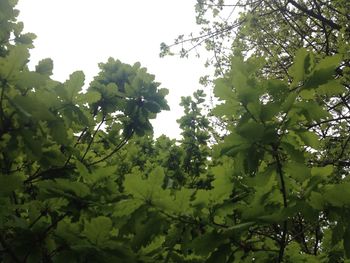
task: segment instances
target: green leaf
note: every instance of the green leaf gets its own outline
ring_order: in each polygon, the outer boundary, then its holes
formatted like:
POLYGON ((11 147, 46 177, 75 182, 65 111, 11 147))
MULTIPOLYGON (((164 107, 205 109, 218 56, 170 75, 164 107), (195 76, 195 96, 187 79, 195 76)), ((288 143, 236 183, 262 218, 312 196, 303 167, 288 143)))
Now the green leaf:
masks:
POLYGON ((251 183, 254 187, 255 192, 252 199, 249 204, 242 207, 242 218, 246 220, 253 220, 263 216, 271 215, 271 211, 267 212, 265 208, 269 205, 279 205, 282 201, 281 193, 276 189, 277 184, 276 175, 274 171, 267 174, 260 174, 256 177, 252 179, 251 183))
POLYGON ((324 84, 319 86, 317 90, 317 94, 322 95, 333 96, 342 94, 346 92, 347 91, 345 87, 339 80, 340 79, 333 79, 335 80, 331 80, 324 84))
POLYGON ((332 229, 332 233, 331 242, 332 246, 336 246, 344 237, 344 224, 340 221, 341 222, 337 222, 336 226, 332 229))
POLYGON ((333 165, 327 165, 323 167, 313 167, 311 168, 311 172, 312 176, 319 176, 325 178, 329 176, 333 173, 334 169, 333 165))
POLYGON ((68 98, 71 100, 69 101, 73 101, 73 99, 79 92, 83 86, 84 85, 85 77, 84 73, 81 71, 77 71, 73 73, 72 73, 69 78, 65 83, 65 87, 67 92, 68 98))
MULTIPOLYGON (((51 84, 55 83, 55 82, 48 79, 47 76, 40 75, 39 73, 27 71, 20 71, 16 76, 16 80, 15 78, 14 82, 18 88, 25 91, 32 88, 32 87, 36 87, 35 94, 40 97, 40 99, 43 103, 47 105, 47 102, 50 102, 50 100, 54 100, 58 102, 57 98, 53 96, 53 95, 50 91, 46 90, 44 90, 49 83, 51 84)), ((50 108, 56 104, 52 104, 48 103, 50 108)))
POLYGON ((20 113, 24 115, 24 118, 29 118, 36 121, 52 121, 56 120, 56 118, 54 114, 48 110, 48 109, 45 105, 41 100, 43 98, 39 98, 34 94, 30 94, 32 95, 24 96, 16 96, 13 100, 14 105, 20 113))
POLYGON ((341 207, 348 206, 350 203, 350 182, 345 182, 347 183, 343 183, 335 185, 326 185, 324 188, 323 198, 330 204, 336 207, 341 207))
POLYGON ((178 191, 175 192, 175 196, 174 200, 169 208, 169 210, 179 214, 189 214, 192 210, 192 208, 190 206, 190 201, 194 191, 193 189, 187 189, 183 187, 178 191))
POLYGON ((4 196, 5 197, 9 196, 12 192, 13 191, 20 188, 22 184, 22 181, 20 177, 12 174, 13 175, 0 175, 0 196, 4 196))
POLYGON ((232 193, 234 186, 232 180, 232 175, 234 170, 232 162, 228 161, 222 165, 212 168, 212 172, 214 177, 212 184, 212 189, 206 190, 200 189, 196 191, 195 200, 191 203, 195 206, 202 207, 212 206, 216 206, 224 203, 224 201, 229 199, 232 193))
POLYGON ((261 110, 261 106, 259 102, 255 102, 253 103, 251 102, 247 104, 247 108, 249 112, 255 120, 259 120, 260 118, 261 110))
POLYGON ((69 140, 67 132, 67 128, 62 120, 57 120, 55 121, 51 121, 49 125, 50 131, 50 133, 56 142, 61 145, 67 145, 69 142, 69 140))
POLYGON ((215 250, 215 251, 211 253, 210 257, 204 262, 208 263, 226 263, 227 261, 227 257, 231 254, 232 254, 230 245, 228 244, 224 244, 220 246, 215 250))
POLYGON ((140 200, 134 199, 126 199, 128 200, 123 200, 118 202, 114 207, 114 211, 112 215, 114 217, 122 217, 131 215, 131 214, 143 204, 140 200))
POLYGON ((232 235, 240 231, 245 230, 252 226, 256 224, 256 222, 245 222, 243 223, 237 224, 231 227, 226 230, 225 229, 225 233, 231 236, 232 235))
POLYGON ((263 124, 255 122, 256 121, 252 121, 241 125, 242 126, 237 127, 237 130, 240 135, 250 141, 253 142, 260 141, 264 134, 264 129, 265 129, 263 124))
POLYGON ((147 101, 144 105, 147 109, 148 110, 153 113, 157 113, 161 111, 161 108, 158 103, 151 101, 147 101))
POLYGON ((77 172, 78 170, 79 175, 83 177, 83 178, 90 175, 90 173, 86 166, 82 163, 79 161, 77 159, 75 163, 76 167, 77 172))
POLYGON ((84 229, 82 233, 91 243, 100 247, 102 247, 109 241, 110 237, 110 233, 112 229, 112 221, 108 217, 100 216, 99 217, 91 219, 90 222, 85 222, 84 227, 84 229))
POLYGON ((292 86, 294 86, 298 84, 298 82, 303 81, 311 70, 313 65, 313 59, 311 53, 310 53, 304 48, 297 50, 295 57, 294 58, 294 62, 292 67, 290 67, 289 72, 290 76, 293 78, 293 82, 292 86))
POLYGON ((74 102, 78 94, 81 90, 84 84, 85 76, 83 72, 81 71, 76 71, 69 76, 69 78, 64 84, 57 87, 57 91, 60 97, 65 100, 69 102, 74 102))
POLYGON ((55 233, 58 237, 62 238, 69 244, 75 244, 79 243, 80 240, 79 235, 81 231, 80 232, 80 227, 78 223, 73 223, 68 219, 66 218, 58 222, 57 228, 55 232, 55 233))
POLYGON ((315 91, 316 90, 312 89, 307 90, 305 89, 303 90, 299 93, 301 97, 302 98, 308 100, 314 99, 315 97, 315 91))
POLYGON ((225 137, 224 142, 220 148, 221 154, 232 155, 234 155, 241 151, 249 148, 251 144, 252 143, 249 143, 247 139, 243 138, 242 136, 235 132, 233 132, 225 137))
POLYGON ((313 101, 304 101, 297 103, 295 106, 300 109, 304 115, 310 122, 315 121, 319 121, 326 118, 331 117, 331 116, 328 111, 325 110, 322 105, 320 105, 317 103, 313 101))
POLYGON ((68 180, 69 179, 64 179, 58 178, 58 179, 47 181, 49 180, 39 182, 38 185, 40 185, 42 191, 47 193, 51 193, 55 196, 61 196, 59 195, 70 197, 74 196, 77 197, 83 198, 90 194, 90 190, 89 187, 84 184, 80 182, 68 180))
POLYGON ((42 145, 42 141, 38 139, 33 139, 35 138, 35 134, 32 131, 23 129, 21 132, 22 137, 24 142, 25 142, 25 147, 26 151, 29 156, 32 156, 33 159, 37 160, 41 159, 43 152, 42 145))
POLYGON ((217 98, 218 98, 222 100, 227 100, 231 98, 233 98, 234 93, 233 93, 232 89, 228 84, 226 79, 221 78, 216 80, 215 79, 214 94, 217 98))
POLYGON ((163 191, 162 187, 164 179, 164 172, 162 168, 158 166, 151 172, 146 180, 143 180, 140 173, 135 173, 127 175, 126 176, 124 183, 125 190, 136 198, 143 199, 141 200, 147 201, 159 199, 163 191))
POLYGON ((339 65, 342 59, 341 55, 338 54, 333 56, 328 56, 321 60, 316 66, 313 72, 309 78, 307 80, 305 84, 305 88, 316 88, 328 82, 329 81, 334 79, 335 71, 335 70, 339 65))
POLYGON ((50 76, 54 73, 52 73, 53 67, 53 63, 52 59, 48 58, 41 60, 35 68, 36 68, 36 72, 41 74, 50 76))
POLYGON ((204 256, 207 256, 213 251, 220 245, 228 241, 227 239, 223 238, 224 237, 215 231, 211 231, 213 232, 206 233, 193 240, 190 245, 190 248, 193 248, 196 254, 204 256))
POLYGON ((148 254, 152 254, 157 253, 163 246, 164 241, 165 243, 165 236, 157 236, 151 243, 146 246, 141 248, 142 253, 147 255, 148 254))
POLYGON ((13 48, 12 48, 9 53, 6 57, 0 57, 0 77, 3 79, 13 80, 19 73, 19 72, 24 66, 27 62, 29 57, 29 53, 28 49, 24 46, 17 46, 13 48))
POLYGON ((297 93, 293 92, 291 92, 288 96, 286 100, 283 103, 281 107, 284 112, 289 112, 295 102, 297 97, 297 93))
POLYGON ((317 192, 312 191, 310 195, 308 203, 315 209, 318 210, 322 210, 324 206, 325 202, 324 198, 323 198, 322 194, 321 194, 317 192))
POLYGON ((212 183, 213 188, 209 192, 210 199, 216 204, 221 204, 223 201, 228 199, 232 193, 233 189, 232 175, 234 170, 232 163, 226 162, 224 165, 215 167, 212 170, 215 179, 212 183))
POLYGON ((306 166, 305 164, 301 163, 293 162, 291 162, 284 165, 284 169, 286 173, 286 175, 290 176, 295 179, 299 182, 301 183, 310 178, 311 174, 311 169, 306 166))
POLYGON ((272 102, 261 106, 261 119, 264 121, 269 121, 275 117, 280 111, 281 109, 281 105, 278 103, 272 102))
POLYGON ((99 92, 95 91, 88 91, 88 92, 81 94, 78 95, 77 101, 84 104, 84 103, 88 103, 91 104, 96 102, 100 100, 101 98, 101 94, 99 92))
POLYGON ((239 105, 239 103, 235 101, 227 101, 226 103, 220 104, 216 106, 215 107, 212 111, 212 113, 216 116, 221 117, 225 116, 229 117, 234 115, 235 111, 238 109, 239 105))
POLYGON ((305 131, 303 132, 299 132, 298 134, 299 136, 305 144, 305 145, 310 146, 315 149, 319 149, 320 145, 320 141, 318 135, 317 135, 313 132, 309 131, 305 131))
POLYGON ((137 220, 135 227, 135 234, 133 239, 131 245, 134 249, 139 249, 143 246, 144 247, 148 245, 152 242, 153 238, 157 236, 161 233, 163 234, 162 231, 164 222, 159 214, 152 214, 145 220, 137 220))

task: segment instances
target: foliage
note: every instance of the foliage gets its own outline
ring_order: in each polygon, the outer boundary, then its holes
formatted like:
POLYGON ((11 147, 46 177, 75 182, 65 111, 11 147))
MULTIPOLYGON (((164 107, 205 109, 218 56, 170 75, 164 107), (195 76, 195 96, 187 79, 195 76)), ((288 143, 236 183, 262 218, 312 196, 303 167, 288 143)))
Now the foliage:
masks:
POLYGON ((163 43, 161 47, 161 56, 177 53, 176 47, 180 48, 179 55, 188 56, 191 52, 199 50, 199 46, 203 46, 212 53, 206 64, 215 66, 215 73, 222 76, 230 66, 230 59, 232 52, 236 55, 241 54, 246 57, 251 55, 262 56, 267 60, 265 68, 275 76, 287 74, 287 70, 291 64, 296 51, 304 46, 317 54, 331 55, 344 48, 344 44, 349 40, 350 27, 348 13, 350 3, 346 0, 325 1, 315 0, 303 0, 299 1, 289 0, 274 1, 270 0, 239 0, 235 1, 221 0, 197 0, 195 7, 197 24, 202 28, 196 36, 193 32, 186 37, 182 34, 170 45, 163 43))
POLYGON ((50 78, 52 71, 52 61, 48 59, 42 60, 36 67, 36 72, 28 69, 30 43, 9 40, 13 35, 22 40, 27 36, 21 34, 19 28, 24 27, 14 19, 18 12, 13 9, 14 1, 1 1, 1 19, 8 23, 1 24, 1 35, 3 39, 1 47, 0 70, 1 93, 0 104, 0 165, 1 169, 0 182, 0 215, 0 241, 1 247, 0 262, 76 262, 80 261, 103 262, 121 260, 135 262, 135 255, 131 251, 131 245, 117 235, 122 229, 121 221, 115 219, 118 215, 112 216, 123 195, 117 187, 118 176, 112 158, 130 138, 134 133, 140 135, 152 130, 149 120, 168 107, 164 97, 168 90, 158 88, 159 83, 154 82, 154 77, 137 63, 133 66, 126 65, 117 60, 109 59, 107 63, 100 64, 101 71, 84 93, 84 74, 80 71, 72 73, 67 81, 61 83, 50 78))
MULTIPOLYGON (((292 14, 301 21, 305 15, 320 21, 337 37, 337 42, 328 41, 329 53, 292 45, 297 38, 291 37, 289 45, 292 52, 282 72, 274 72, 282 55, 277 48, 273 57, 261 52, 262 45, 258 44, 249 58, 242 52, 250 47, 241 34, 245 33, 251 42, 261 36, 255 31, 251 31, 251 20, 245 20, 249 13, 242 13, 243 22, 237 33, 242 38, 221 77, 215 80, 214 93, 220 102, 211 112, 225 125, 226 134, 215 146, 208 143, 213 132, 207 118, 201 111, 204 100, 204 91, 196 91, 194 98, 183 97, 184 116, 179 119, 183 138, 178 142, 163 136, 155 140, 152 136, 152 127, 149 120, 162 110, 169 109, 164 97, 167 93, 139 63, 130 66, 112 58, 100 65, 100 72, 84 91, 84 74, 80 71, 74 72, 64 84, 52 79, 53 62, 49 59, 42 60, 32 72, 28 67, 30 41, 22 42, 21 24, 16 21, 13 1, 0 0, 0 14, 6 23, 1 24, 0 69, 0 262, 345 262, 350 260, 350 215, 349 148, 349 59, 346 26, 343 12, 330 24, 332 13, 322 18, 309 14, 299 2, 289 1, 284 14, 292 14), (288 9, 289 2, 297 9, 288 9)), ((288 28, 276 28, 276 36, 287 38, 281 32, 288 28)), ((345 7, 346 1, 334 1, 336 8, 345 7)), ((256 7, 269 11, 268 1, 256 7)), ((259 1, 246 1, 252 5, 259 1)))
MULTIPOLYGON (((187 39, 182 35, 170 46, 163 44, 163 55, 179 44, 182 48, 180 55, 185 56, 196 47, 204 43, 207 50, 212 51, 213 57, 207 63, 215 66, 217 76, 223 76, 214 82, 214 94, 224 102, 212 110, 229 133, 215 149, 219 161, 226 154, 234 163, 234 178, 238 196, 247 196, 236 210, 234 219, 258 221, 246 233, 246 239, 250 246, 237 248, 248 262, 255 260, 259 262, 287 261, 343 262, 348 255, 347 226, 343 223, 348 213, 344 199, 340 200, 340 193, 345 193, 349 171, 349 103, 349 19, 348 15, 349 1, 237 1, 233 3, 228 1, 201 1, 196 4, 197 22, 202 28, 197 38, 191 34, 187 39), (240 12, 236 20, 232 14, 240 12), (259 248, 258 241, 262 241, 263 246, 259 248), (257 243, 258 247, 250 245, 257 243)), ((222 262, 232 262, 227 258, 222 262)))
POLYGON ((205 187, 207 183, 207 179, 203 178, 207 165, 207 161, 209 154, 208 140, 210 139, 209 130, 210 130, 208 118, 202 114, 201 104, 205 103, 205 95, 202 90, 198 90, 193 95, 194 100, 190 97, 182 97, 180 105, 184 107, 184 114, 178 121, 182 130, 182 139, 181 141, 182 147, 185 153, 182 168, 186 175, 187 185, 194 188, 205 187))

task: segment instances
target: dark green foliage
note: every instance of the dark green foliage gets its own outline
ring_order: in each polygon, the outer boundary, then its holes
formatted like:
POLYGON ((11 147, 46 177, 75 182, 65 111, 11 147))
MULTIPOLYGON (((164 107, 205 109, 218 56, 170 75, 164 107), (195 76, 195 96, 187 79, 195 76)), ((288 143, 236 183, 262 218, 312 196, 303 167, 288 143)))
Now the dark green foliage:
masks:
POLYGON ((183 171, 186 173, 187 186, 198 188, 207 187, 207 180, 204 176, 207 166, 209 154, 210 154, 208 144, 210 138, 209 131, 209 122, 206 116, 203 115, 201 106, 205 101, 205 95, 202 90, 198 90, 193 95, 194 100, 190 97, 182 97, 180 105, 184 107, 184 116, 179 119, 178 122, 182 131, 182 137, 181 144, 184 151, 184 160, 182 166, 183 171))

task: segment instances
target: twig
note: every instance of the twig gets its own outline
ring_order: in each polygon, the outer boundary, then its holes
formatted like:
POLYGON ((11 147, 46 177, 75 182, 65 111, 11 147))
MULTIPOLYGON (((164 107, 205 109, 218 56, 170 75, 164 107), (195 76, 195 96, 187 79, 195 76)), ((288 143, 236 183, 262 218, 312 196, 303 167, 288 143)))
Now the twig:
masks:
POLYGON ((308 15, 319 20, 320 21, 326 24, 332 28, 337 30, 341 30, 342 27, 331 20, 328 19, 322 16, 315 13, 311 10, 310 10, 305 7, 304 7, 295 1, 293 0, 288 0, 288 3, 290 3, 299 10, 308 15))
POLYGON ((134 132, 133 130, 129 135, 128 135, 117 145, 113 151, 104 157, 98 160, 87 165, 89 167, 104 161, 109 158, 121 149, 128 141, 132 136, 134 132))
MULTIPOLYGON (((287 197, 286 188, 283 173, 281 161, 278 152, 278 148, 279 147, 273 146, 274 152, 274 157, 276 162, 277 168, 277 172, 279 176, 281 184, 281 189, 280 189, 283 196, 283 204, 284 208, 288 208, 287 197)), ((286 246, 287 240, 286 241, 287 235, 287 230, 288 232, 287 225, 287 221, 286 219, 283 223, 282 236, 280 242, 280 248, 279 253, 278 262, 282 262, 283 260, 284 251, 286 246)))
POLYGON ((105 116, 103 116, 101 121, 97 128, 96 129, 86 149, 81 159, 81 163, 83 161, 91 146, 97 133, 104 122, 105 120, 105 116))

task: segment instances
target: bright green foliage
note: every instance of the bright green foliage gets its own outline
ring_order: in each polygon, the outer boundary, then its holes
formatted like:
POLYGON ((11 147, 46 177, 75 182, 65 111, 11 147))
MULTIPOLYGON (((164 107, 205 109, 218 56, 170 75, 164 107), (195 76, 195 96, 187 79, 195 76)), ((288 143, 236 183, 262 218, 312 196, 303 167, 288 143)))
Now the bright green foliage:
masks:
POLYGON ((14 9, 15 5, 18 4, 16 0, 9 1, 5 0, 1 0, 0 3, 0 19, 1 23, 0 36, 0 56, 3 57, 7 54, 10 48, 17 44, 22 44, 28 47, 32 47, 32 43, 35 37, 35 35, 31 33, 22 33, 24 26, 22 22, 17 22, 16 18, 19 12, 18 10, 14 9))
POLYGON ((10 1, 0 1, 1 26, 0 67, 0 185, 0 262, 108 262, 112 261, 135 262, 138 250, 132 252, 132 240, 126 242, 124 236, 130 236, 128 227, 123 228, 122 222, 114 218, 129 215, 139 207, 117 214, 114 207, 122 207, 123 193, 119 192, 117 168, 113 158, 134 133, 141 134, 152 130, 149 120, 168 107, 164 97, 168 92, 164 89, 158 89, 159 84, 154 81, 154 77, 137 63, 133 67, 111 59, 106 63, 100 65, 101 72, 88 87, 87 91, 82 91, 86 80, 82 71, 73 72, 67 81, 62 83, 49 79, 54 65, 50 59, 44 59, 36 66, 35 71, 31 71, 26 67, 29 60, 29 36, 21 34, 21 23, 16 23, 15 19, 17 12, 12 9, 14 3, 10 1), (11 34, 15 34, 15 41, 8 40, 11 34))
POLYGON ((154 76, 147 73, 146 68, 141 68, 139 62, 132 66, 126 65, 117 60, 110 58, 107 64, 100 64, 101 72, 94 80, 89 87, 88 92, 98 92, 102 98, 97 101, 93 101, 91 105, 94 115, 101 115, 101 118, 108 118, 109 114, 118 112, 118 115, 113 117, 119 120, 125 127, 124 133, 129 134, 133 131, 142 136, 145 131, 153 129, 148 119, 155 117, 157 113, 164 109, 169 110, 164 98, 169 92, 165 89, 156 89, 161 84, 154 82, 154 76))
MULTIPOLYGON (((227 72, 215 82, 214 93, 220 101, 212 112, 225 126, 226 135, 214 146, 208 143, 212 131, 206 116, 201 111, 205 93, 198 91, 191 97, 182 98, 185 115, 178 120, 183 131, 181 140, 177 142, 164 136, 154 140, 149 120, 168 107, 164 97, 167 93, 139 63, 131 66, 112 59, 100 64, 100 72, 84 91, 85 77, 82 71, 75 72, 63 83, 50 79, 54 65, 50 59, 43 59, 32 72, 27 66, 31 41, 24 43, 25 35, 21 35, 21 24, 16 22, 12 1, 0 0, 0 14, 6 23, 1 24, 0 67, 0 262, 326 262, 346 262, 350 260, 350 188, 348 163, 349 147, 347 96, 349 80, 347 43, 331 46, 339 51, 323 55, 304 48, 296 50, 284 75, 271 71, 266 65, 266 56, 257 56, 259 52, 247 59, 240 55, 231 57, 227 72), (22 41, 9 41, 11 34, 22 41)), ((249 30, 242 25, 242 31, 248 34, 255 20, 253 16, 248 20, 249 30)), ((268 63, 275 60, 268 56, 268 63)), ((336 1, 341 7, 344 1, 336 1)), ((259 36, 253 34, 251 40, 259 36)))
MULTIPOLYGON (((321 146, 321 138, 316 132, 307 128, 317 123, 332 118, 316 95, 319 88, 334 81, 333 77, 336 67, 341 61, 340 56, 328 57, 318 62, 312 60, 313 54, 304 50, 300 50, 290 71, 293 80, 291 84, 278 80, 265 80, 258 76, 260 61, 252 58, 245 62, 236 57, 232 61, 232 73, 217 81, 214 91, 224 102, 214 110, 218 114, 228 123, 227 128, 230 132, 222 144, 218 145, 216 151, 233 158, 236 183, 234 189, 237 194, 245 196, 240 202, 233 205, 234 209, 243 222, 252 220, 256 223, 249 240, 264 240, 264 251, 270 255, 262 261, 280 261, 284 258, 287 262, 312 261, 319 262, 325 255, 318 251, 322 233, 321 225, 326 224, 325 220, 338 221, 337 216, 328 218, 328 212, 335 211, 336 207, 342 207, 344 214, 348 213, 344 209, 347 205, 347 183, 330 184, 335 175, 333 166, 314 166, 310 169, 309 163, 321 158, 317 151, 321 146), (315 232, 303 232, 307 239, 299 236, 300 219, 305 228, 316 228, 315 232), (303 92, 311 89, 315 91, 312 96, 305 96, 303 92), (291 247, 290 239, 296 241, 297 249, 291 247), (299 251, 303 251, 305 256, 298 255, 299 251), (305 67, 307 59, 311 66, 305 67), (306 254, 315 254, 314 259, 306 254), (223 95, 231 91, 230 97, 223 95), (322 78, 317 76, 322 72, 322 78)), ((259 243, 250 248, 250 253, 258 258, 259 243)))

